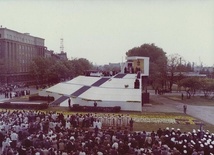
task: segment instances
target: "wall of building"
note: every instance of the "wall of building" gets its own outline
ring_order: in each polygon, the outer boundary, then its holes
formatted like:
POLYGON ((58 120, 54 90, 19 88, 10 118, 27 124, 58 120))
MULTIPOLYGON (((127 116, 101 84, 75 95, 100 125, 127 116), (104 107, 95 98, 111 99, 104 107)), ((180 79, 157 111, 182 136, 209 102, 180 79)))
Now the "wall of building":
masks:
POLYGON ((5 39, 15 41, 21 43, 32 44, 30 45, 44 46, 44 39, 42 38, 32 36, 28 33, 22 33, 12 30, 5 28, 0 28, 0 37, 1 35, 0 39, 5 39))
POLYGON ((44 39, 32 36, 29 35, 31 34, 25 33, 21 33, 11 30, 4 28, 0 28, 0 72, 1 70, 0 81, 2 83, 10 83, 26 80, 30 78, 29 71, 29 65, 33 58, 37 56, 44 56, 46 48, 44 45, 44 39))

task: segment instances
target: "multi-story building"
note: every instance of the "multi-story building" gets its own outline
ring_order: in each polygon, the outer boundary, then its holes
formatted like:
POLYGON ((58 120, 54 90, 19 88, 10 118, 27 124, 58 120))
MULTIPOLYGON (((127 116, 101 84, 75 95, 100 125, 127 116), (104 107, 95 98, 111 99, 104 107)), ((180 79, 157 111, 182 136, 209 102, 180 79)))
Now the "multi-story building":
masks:
POLYGON ((37 56, 41 56, 44 57, 45 55, 46 48, 44 44, 44 39, 37 37, 32 36, 28 33, 22 33, 12 30, 5 28, 0 27, 0 83, 13 83, 25 81, 29 81, 31 78, 30 79, 29 69, 29 65, 33 58, 37 56))

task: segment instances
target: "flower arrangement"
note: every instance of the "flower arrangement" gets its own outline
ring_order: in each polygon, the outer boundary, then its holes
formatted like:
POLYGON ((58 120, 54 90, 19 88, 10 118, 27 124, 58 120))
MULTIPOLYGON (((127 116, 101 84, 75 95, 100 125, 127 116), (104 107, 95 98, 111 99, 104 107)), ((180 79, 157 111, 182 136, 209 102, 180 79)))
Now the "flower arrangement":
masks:
POLYGON ((153 123, 161 123, 178 124, 192 124, 192 125, 197 123, 198 121, 194 120, 196 119, 190 116, 177 115, 173 115, 162 113, 155 113, 153 114, 148 114, 136 115, 133 117, 135 122, 153 123))

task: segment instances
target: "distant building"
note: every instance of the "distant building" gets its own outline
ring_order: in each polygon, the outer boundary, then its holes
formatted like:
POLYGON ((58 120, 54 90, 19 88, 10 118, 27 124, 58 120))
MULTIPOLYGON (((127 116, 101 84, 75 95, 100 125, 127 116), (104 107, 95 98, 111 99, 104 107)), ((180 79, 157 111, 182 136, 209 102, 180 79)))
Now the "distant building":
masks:
POLYGON ((197 72, 176 72, 175 71, 174 76, 177 76, 178 77, 182 75, 184 77, 206 77, 206 74, 201 74, 197 72))
POLYGON ((48 50, 45 45, 45 39, 33 36, 32 36, 28 33, 22 33, 12 30, 6 28, 2 28, 2 25, 0 28, 0 84, 15 84, 15 83, 31 81, 31 76, 29 72, 29 66, 32 61, 34 58, 39 56, 47 58, 52 58, 56 60, 67 60, 67 55, 65 52, 58 54, 54 54, 54 50, 48 50))
POLYGON ((121 64, 119 63, 109 63, 109 66, 112 68, 120 68, 121 66, 121 64))
POLYGON ((45 50, 45 52, 44 57, 47 58, 51 58, 55 60, 68 60, 67 55, 67 53, 62 52, 64 53, 57 53, 55 54, 53 50, 45 50))
POLYGON ((214 66, 212 67, 205 67, 201 66, 198 66, 194 67, 194 72, 197 73, 201 74, 206 75, 207 78, 214 78, 214 66))
POLYGON ((54 54, 54 51, 52 50, 46 50, 45 53, 44 57, 47 58, 52 58, 54 54))
POLYGON ((194 68, 194 72, 210 72, 210 73, 214 72, 214 67, 205 67, 201 66, 197 66, 195 67, 194 68))
POLYGON ((11 83, 19 81, 19 82, 24 81, 26 81, 30 79, 29 70, 29 65, 33 58, 39 56, 40 56, 44 57, 45 55, 46 48, 44 44, 45 39, 41 38, 32 36, 28 33, 22 33, 12 30, 5 28, 0 27, 0 82, 3 83, 11 83))
POLYGON ((67 57, 67 53, 63 52, 59 53, 56 54, 60 60, 68 60, 67 57))

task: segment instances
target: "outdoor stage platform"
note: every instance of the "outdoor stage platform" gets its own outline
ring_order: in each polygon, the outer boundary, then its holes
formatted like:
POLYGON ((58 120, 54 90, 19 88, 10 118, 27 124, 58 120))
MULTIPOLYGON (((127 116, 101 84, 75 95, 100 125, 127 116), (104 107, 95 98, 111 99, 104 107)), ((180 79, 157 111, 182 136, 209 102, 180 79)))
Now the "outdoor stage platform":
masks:
POLYGON ((116 76, 105 77, 79 76, 69 81, 59 83, 47 89, 40 91, 39 94, 41 96, 53 96, 55 100, 50 105, 57 106, 63 106, 68 107, 68 99, 71 98, 71 105, 75 104, 79 104, 81 106, 94 106, 95 101, 99 107, 111 107, 120 106, 121 110, 128 111, 142 111, 142 100, 143 96, 142 94, 143 90, 142 86, 144 82, 144 77, 148 77, 149 73, 149 57, 128 57, 126 62, 121 64, 121 73, 114 75, 116 76))
POLYGON ((39 95, 44 96, 48 96, 46 95, 53 96, 56 100, 50 104, 53 105, 58 105, 68 107, 68 102, 69 96, 71 99, 71 104, 78 104, 84 106, 93 106, 96 100, 98 106, 105 107, 109 107, 120 106, 122 110, 141 111, 142 107, 141 100, 141 88, 137 89, 134 88, 134 84, 136 79, 136 74, 125 74, 121 75, 119 74, 113 77, 97 77, 79 76, 69 81, 57 84, 43 91, 39 92, 39 95))

